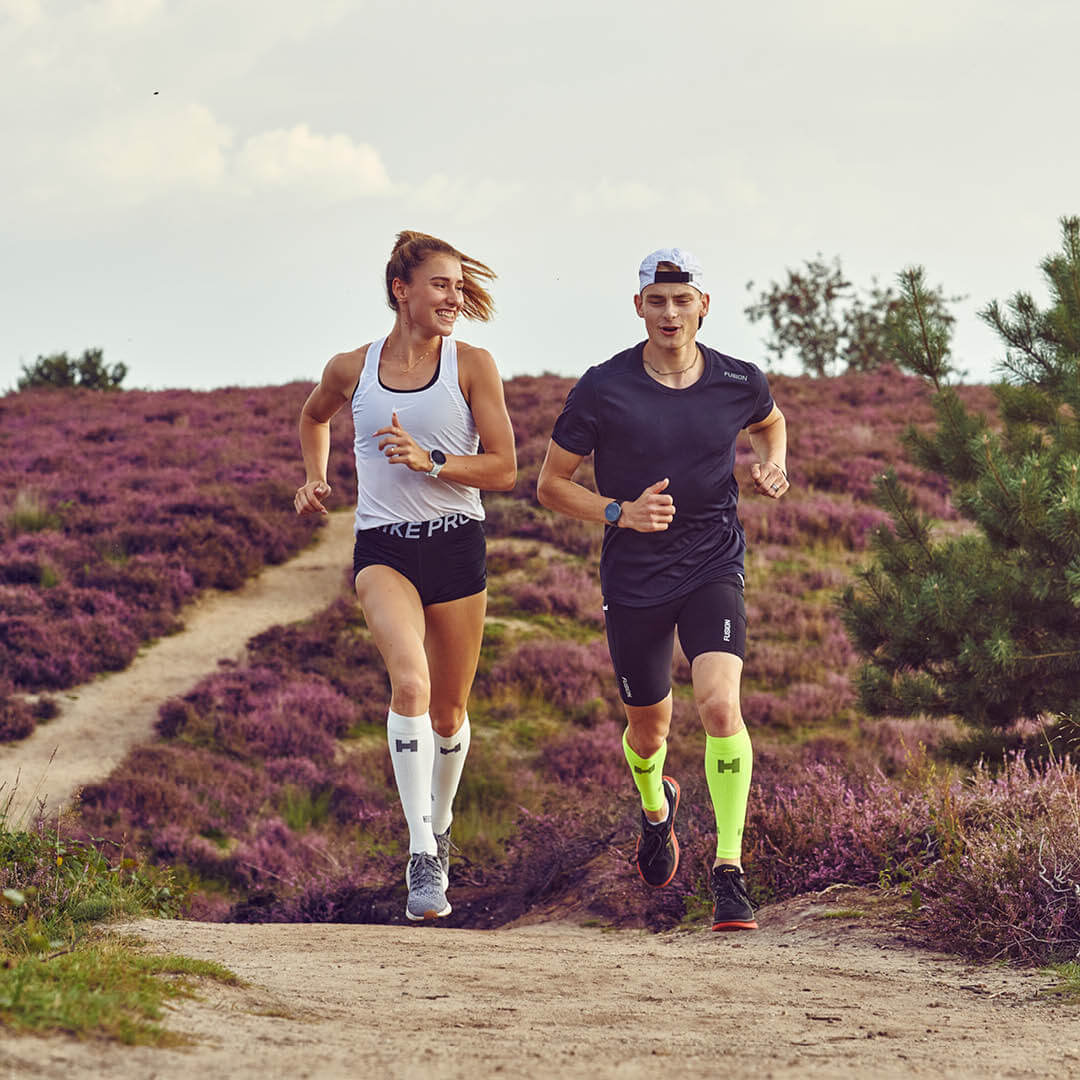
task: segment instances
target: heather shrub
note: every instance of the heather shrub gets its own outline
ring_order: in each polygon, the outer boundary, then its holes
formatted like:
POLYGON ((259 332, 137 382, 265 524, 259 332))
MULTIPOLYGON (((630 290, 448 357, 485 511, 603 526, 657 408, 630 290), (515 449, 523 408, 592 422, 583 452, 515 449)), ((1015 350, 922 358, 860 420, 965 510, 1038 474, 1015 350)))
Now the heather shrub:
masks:
POLYGON ((81 793, 81 822, 92 834, 118 840, 126 835, 140 843, 150 841, 166 825, 182 825, 191 833, 212 836, 237 835, 270 793, 269 781, 260 769, 203 748, 161 743, 135 748, 106 782, 86 786, 81 793))
POLYGON ((500 543, 496 541, 487 543, 487 567, 489 579, 525 568, 540 555, 542 550, 539 544, 515 545, 511 543, 500 543))
POLYGON ((484 500, 486 516, 485 531, 491 538, 512 537, 520 539, 530 539, 551 543, 574 555, 598 557, 602 534, 599 526, 555 515, 552 511, 520 499, 503 495, 489 495, 484 500))
POLYGON ((324 771, 309 758, 302 756, 284 756, 267 760, 265 764, 267 775, 277 784, 302 788, 314 789, 322 783, 324 778, 324 771))
POLYGON ((227 859, 229 880, 232 884, 248 890, 269 886, 297 888, 327 873, 327 867, 333 865, 328 858, 324 839, 317 834, 306 834, 303 844, 295 842, 295 834, 281 818, 271 817, 258 823, 253 837, 240 843, 227 859))
POLYGON ((922 901, 922 928, 932 944, 960 950, 973 957, 1041 963, 1075 958, 1080 952, 1080 773, 1069 759, 1035 766, 1021 754, 1009 758, 996 770, 981 762, 948 807, 949 845, 943 847, 943 857, 912 884, 922 901))
POLYGON ((356 729, 384 726, 390 695, 390 684, 377 649, 368 636, 359 606, 353 597, 341 597, 313 619, 287 626, 275 626, 253 638, 247 645, 251 664, 286 675, 300 671, 318 676, 352 707, 351 723, 356 729))
POLYGON ((836 496, 820 494, 813 496, 789 496, 779 502, 769 503, 762 499, 750 498, 741 501, 739 513, 749 543, 768 542, 795 546, 815 542, 836 545, 849 550, 865 549, 870 533, 887 520, 887 515, 876 507, 863 505, 849 496, 836 496))
POLYGON ((804 763, 799 782, 773 775, 766 760, 755 762, 755 782, 747 818, 747 861, 752 867, 753 886, 761 899, 778 900, 805 892, 816 891, 835 883, 874 884, 887 867, 899 866, 911 873, 934 857, 927 831, 932 821, 931 806, 925 793, 889 781, 881 772, 854 776, 838 764, 804 763))
MULTIPOLYGON (((203 587, 235 588, 266 564, 280 562, 303 547, 320 523, 296 519, 290 505, 299 462, 294 423, 308 386, 296 385, 256 390, 130 392, 114 397, 76 388, 62 395, 32 389, 0 399, 0 525, 0 586, 16 586, 47 601, 34 607, 20 599, 18 613, 6 603, 0 608, 0 668, 20 691, 70 687, 102 671, 126 665, 141 642, 176 629, 180 608, 203 587), (88 613, 86 597, 111 595, 121 604, 109 610, 100 599, 88 613), (75 603, 64 589, 85 591, 75 603), (95 616, 91 623, 78 619, 79 612, 95 616)), ((337 497, 347 504, 355 487, 349 453, 351 419, 344 413, 334 421, 335 458, 330 475, 337 497)))
POLYGON ((351 703, 320 677, 312 674, 303 682, 291 682, 271 668, 254 667, 222 672, 203 680, 196 689, 182 699, 166 702, 159 715, 158 732, 182 741, 213 748, 240 760, 264 760, 270 758, 305 757, 317 763, 332 763, 337 739, 346 733, 356 718, 351 703))
POLYGON ((37 719, 32 707, 21 698, 14 695, 12 683, 8 680, 0 677, 0 741, 11 741, 23 738, 33 731, 37 719))
POLYGON ((603 626, 602 599, 597 574, 594 568, 587 568, 562 562, 548 562, 538 574, 505 583, 504 590, 519 610, 533 614, 559 614, 597 626, 603 626))
POLYGON ((543 756, 550 777, 564 787, 571 785, 577 790, 593 787, 608 794, 618 791, 630 782, 621 742, 625 721, 605 720, 590 729, 583 731, 574 729, 546 743, 543 756))
POLYGON ((476 691, 479 695, 537 699, 581 722, 592 723, 607 715, 620 715, 622 710, 615 690, 609 655, 604 640, 597 640, 584 644, 560 640, 530 640, 522 643, 511 653, 495 663, 489 673, 478 675, 476 691))

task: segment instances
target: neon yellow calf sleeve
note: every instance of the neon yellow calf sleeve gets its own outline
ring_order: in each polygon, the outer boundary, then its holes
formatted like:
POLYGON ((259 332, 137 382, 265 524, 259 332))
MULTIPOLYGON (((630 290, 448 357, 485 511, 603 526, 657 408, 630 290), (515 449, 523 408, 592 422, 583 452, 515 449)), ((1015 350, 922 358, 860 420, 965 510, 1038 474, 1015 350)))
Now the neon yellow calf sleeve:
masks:
POLYGON ((624 729, 622 742, 624 753, 630 766, 634 782, 639 791, 644 810, 657 812, 664 810, 667 804, 662 785, 663 766, 666 758, 667 745, 666 740, 655 754, 648 758, 642 758, 631 748, 627 740, 627 733, 624 729))
POLYGON ((706 736, 705 765, 707 783, 714 809, 717 827, 717 858, 740 859, 753 761, 752 744, 747 730, 744 726, 737 734, 725 737, 706 736))

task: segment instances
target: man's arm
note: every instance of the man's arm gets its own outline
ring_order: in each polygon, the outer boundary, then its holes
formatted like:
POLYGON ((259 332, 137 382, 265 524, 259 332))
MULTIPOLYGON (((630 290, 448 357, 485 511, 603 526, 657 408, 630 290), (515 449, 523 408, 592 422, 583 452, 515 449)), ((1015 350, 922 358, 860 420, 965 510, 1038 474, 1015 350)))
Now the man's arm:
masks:
MULTIPOLYGON (((592 492, 572 479, 583 458, 550 441, 537 483, 537 499, 544 506, 570 517, 589 522, 606 523, 604 509, 612 501, 611 497, 592 492)), ((633 529, 640 532, 662 531, 667 529, 675 513, 672 497, 663 493, 669 482, 665 478, 648 486, 636 500, 623 502, 618 527, 633 529)))
POLYGON ((753 448, 761 460, 751 466, 750 472, 757 492, 772 498, 780 498, 789 488, 786 472, 787 439, 785 417, 775 403, 772 410, 762 421, 748 426, 747 431, 753 448))

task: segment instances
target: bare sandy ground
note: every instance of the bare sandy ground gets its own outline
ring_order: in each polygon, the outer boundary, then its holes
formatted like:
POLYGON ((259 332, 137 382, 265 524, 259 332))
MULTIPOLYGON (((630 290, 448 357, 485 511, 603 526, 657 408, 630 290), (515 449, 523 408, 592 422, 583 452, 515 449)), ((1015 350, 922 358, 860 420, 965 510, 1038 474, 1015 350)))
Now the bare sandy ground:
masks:
POLYGON ((761 931, 723 936, 707 929, 658 935, 637 931, 606 932, 557 923, 485 932, 425 927, 321 925, 232 925, 143 921, 125 929, 155 949, 222 961, 249 983, 240 989, 203 984, 201 998, 170 1009, 166 1024, 198 1041, 188 1048, 155 1050, 51 1038, 0 1036, 0 1075, 59 1078, 136 1077, 179 1080, 194 1076, 239 1079, 362 1077, 415 1080, 558 1077, 902 1078, 1080 1077, 1080 1009, 1041 999, 1046 975, 970 965, 882 940, 880 932, 822 917, 824 900, 804 898, 763 911, 761 931))
POLYGON ((131 747, 152 737, 159 704, 171 696, 187 692, 202 677, 215 670, 219 659, 239 659, 249 638, 274 625, 300 620, 323 609, 348 586, 346 573, 351 559, 352 514, 331 514, 314 544, 283 565, 267 568, 237 591, 207 591, 182 612, 185 629, 144 649, 125 671, 107 675, 57 696, 61 715, 37 728, 26 740, 0 745, 0 802, 17 788, 8 823, 17 822, 43 799, 53 811, 67 803, 83 785, 104 778, 121 762, 131 747))
MULTIPOLYGON (((155 950, 217 960, 248 982, 242 989, 202 982, 199 999, 170 1008, 165 1023, 194 1041, 184 1049, 133 1048, 60 1036, 15 1036, 0 1030, 0 1077, 95 1078, 106 1076, 150 1078, 415 1078, 650 1077, 899 1078, 1080 1077, 1080 1009, 1045 993, 1054 981, 1046 974, 967 964, 907 946, 888 918, 831 916, 875 903, 871 895, 836 889, 762 910, 759 932, 719 936, 706 929, 660 935, 583 928, 558 920, 492 931, 429 927, 326 925, 230 925, 146 920, 121 930, 155 950)), ((334 515, 315 546, 284 566, 267 570, 240 592, 205 596, 186 613, 186 630, 147 649, 129 669, 80 688, 65 699, 62 715, 19 744, 0 747, 0 779, 32 805, 33 784, 54 808, 114 768, 131 746, 149 737, 161 700, 186 691, 222 659, 239 657, 253 633, 315 613, 342 591, 349 549, 350 515, 334 515)))

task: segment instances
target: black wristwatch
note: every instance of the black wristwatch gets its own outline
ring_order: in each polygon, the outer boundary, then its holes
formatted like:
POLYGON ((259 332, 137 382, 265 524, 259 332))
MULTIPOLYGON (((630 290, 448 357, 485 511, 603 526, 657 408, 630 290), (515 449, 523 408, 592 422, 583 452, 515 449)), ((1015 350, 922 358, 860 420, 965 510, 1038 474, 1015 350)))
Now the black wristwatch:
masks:
POLYGON ((605 506, 604 513, 605 519, 608 525, 616 526, 622 514, 622 504, 617 501, 612 501, 605 506))
POLYGON ((429 452, 433 465, 426 475, 432 478, 436 478, 446 463, 446 455, 440 450, 434 449, 429 452))

